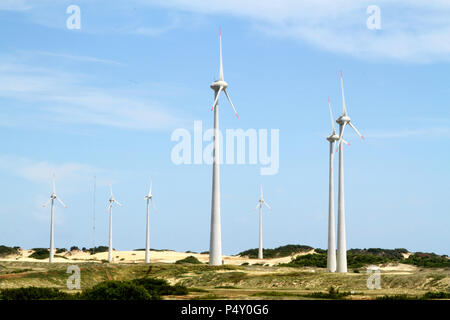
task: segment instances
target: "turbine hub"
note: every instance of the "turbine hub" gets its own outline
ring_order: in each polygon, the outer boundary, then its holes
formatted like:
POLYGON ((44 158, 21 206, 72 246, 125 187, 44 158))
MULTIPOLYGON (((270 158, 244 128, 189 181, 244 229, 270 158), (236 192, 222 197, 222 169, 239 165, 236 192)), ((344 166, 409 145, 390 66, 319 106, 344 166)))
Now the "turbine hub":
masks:
POLYGON ((228 85, 224 80, 217 80, 211 84, 210 87, 214 90, 216 91, 219 90, 220 87, 223 87, 223 89, 226 89, 228 85))
POLYGON ((343 115, 336 120, 336 122, 340 125, 344 125, 342 124, 349 123, 351 121, 350 117, 346 115, 343 115))
POLYGON ((52 193, 50 198, 52 199, 56 199, 56 194, 54 193, 52 193))
POLYGON ((334 142, 339 140, 339 136, 334 132, 333 133, 329 135, 326 139, 330 142, 334 142))

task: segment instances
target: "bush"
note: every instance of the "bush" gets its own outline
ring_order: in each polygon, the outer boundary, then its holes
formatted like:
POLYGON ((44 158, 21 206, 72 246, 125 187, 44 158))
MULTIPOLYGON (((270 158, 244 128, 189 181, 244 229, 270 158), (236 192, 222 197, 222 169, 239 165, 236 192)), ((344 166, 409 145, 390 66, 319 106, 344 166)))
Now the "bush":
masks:
MULTIPOLYGON (((303 245, 293 245, 289 245, 281 246, 274 249, 263 249, 263 256, 266 258, 277 258, 284 257, 292 255, 296 253, 307 252, 313 249, 312 247, 303 245)), ((255 249, 250 249, 242 252, 237 255, 241 256, 248 256, 249 258, 256 259, 258 256, 258 248, 253 248, 255 249)))
POLYGON ((303 267, 307 266, 314 267, 318 267, 325 268, 327 265, 327 256, 324 254, 306 254, 308 255, 304 255, 298 256, 286 264, 282 264, 282 266, 299 267, 303 267))
POLYGON ((86 251, 89 251, 91 255, 92 254, 104 252, 108 252, 109 251, 109 247, 107 246, 96 246, 98 247, 91 248, 86 251))
POLYGON ((20 247, 10 247, 2 245, 0 245, 0 257, 4 257, 10 255, 15 255, 19 253, 19 251, 20 247))
POLYGON ((439 268, 450 268, 450 260, 444 255, 445 256, 440 256, 433 253, 424 253, 418 252, 416 253, 411 255, 406 259, 403 262, 403 263, 415 265, 420 267, 439 268))
POLYGON ((45 259, 49 258, 49 250, 45 248, 35 248, 31 250, 35 251, 29 256, 30 258, 39 259, 45 259))
POLYGON ((57 255, 58 254, 62 253, 67 252, 67 249, 65 248, 60 248, 56 250, 57 255))
POLYGON ((163 295, 184 295, 188 294, 188 289, 184 286, 180 285, 176 285, 172 286, 164 279, 147 278, 142 278, 138 279, 135 279, 131 281, 136 284, 144 287, 148 292, 158 296, 163 295))
POLYGON ((429 292, 431 291, 427 292, 422 296, 422 299, 450 299, 450 293, 448 292, 429 292))
POLYGON ((189 256, 183 259, 179 260, 178 260, 174 263, 176 264, 203 264, 198 259, 193 256, 189 256))
POLYGON ((70 249, 71 253, 73 251, 80 251, 80 250, 77 246, 74 246, 70 247, 70 249))
POLYGON ((325 299, 343 299, 347 296, 352 294, 349 292, 339 292, 339 288, 336 288, 332 286, 329 289, 328 293, 320 292, 314 292, 305 296, 305 297, 309 297, 325 299))
POLYGON ((88 300, 143 300, 158 299, 152 296, 144 287, 137 285, 131 282, 121 281, 105 281, 100 283, 89 289, 84 290, 80 297, 81 299, 88 300))
POLYGON ((9 289, 4 289, 0 291, 0 299, 3 300, 46 300, 67 299, 71 297, 70 295, 59 290, 54 288, 47 288, 35 287, 30 287, 19 288, 9 289))

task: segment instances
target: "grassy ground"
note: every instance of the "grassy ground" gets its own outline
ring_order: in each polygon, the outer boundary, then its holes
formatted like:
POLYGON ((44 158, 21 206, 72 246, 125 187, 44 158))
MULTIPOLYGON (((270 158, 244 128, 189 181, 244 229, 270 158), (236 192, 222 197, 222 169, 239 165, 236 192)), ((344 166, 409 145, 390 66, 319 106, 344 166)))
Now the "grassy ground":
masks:
MULTIPOLYGON (((373 299, 378 296, 395 295, 420 296, 429 291, 439 291, 450 292, 450 269, 413 268, 405 272, 391 271, 381 271, 381 290, 369 290, 366 285, 368 276, 362 268, 360 273, 355 273, 351 270, 346 274, 328 273, 322 268, 303 268, 256 266, 238 266, 228 265, 213 267, 203 264, 199 265, 187 264, 183 265, 158 263, 148 265, 138 264, 77 263, 81 270, 81 288, 88 288, 99 282, 107 280, 128 280, 148 276, 166 279, 172 284, 182 284, 192 289, 189 295, 175 298, 184 299, 311 299, 311 294, 319 292, 327 293, 331 286, 339 288, 340 292, 352 292, 344 299, 373 299)), ((66 290, 66 282, 69 276, 66 272, 68 263, 57 263, 51 264, 36 262, 25 262, 9 261, 0 263, 0 288, 16 288, 29 286, 50 287, 66 290)))

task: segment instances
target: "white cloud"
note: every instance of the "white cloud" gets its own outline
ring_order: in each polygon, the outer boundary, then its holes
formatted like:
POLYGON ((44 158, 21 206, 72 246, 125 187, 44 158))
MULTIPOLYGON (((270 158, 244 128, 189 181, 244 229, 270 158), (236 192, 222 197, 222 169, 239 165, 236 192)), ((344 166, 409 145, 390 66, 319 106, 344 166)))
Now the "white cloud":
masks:
MULTIPOLYGON (((450 60, 450 2, 442 0, 418 0, 414 1, 398 0, 374 0, 351 1, 319 0, 312 1, 290 0, 279 1, 265 0, 249 0, 245 1, 233 0, 228 1, 210 0, 175 0, 170 2, 164 1, 150 1, 150 3, 170 8, 175 9, 206 14, 227 14, 249 19, 255 23, 258 29, 272 35, 296 38, 328 51, 347 54, 361 58, 370 59, 384 58, 414 62, 427 62, 437 60, 450 60), (366 26, 367 15, 366 10, 368 5, 377 4, 381 9, 382 30, 378 31, 368 30, 366 26)), ((137 1, 141 3, 149 3, 148 1, 137 1)))
POLYGON ((146 87, 133 91, 120 88, 111 89, 99 88, 94 85, 90 86, 86 83, 94 81, 87 75, 66 73, 49 69, 14 63, 0 64, 0 97, 12 100, 26 102, 20 104, 14 103, 10 107, 6 101, 1 112, 2 122, 10 126, 15 125, 45 125, 49 123, 88 125, 113 127, 131 130, 165 130, 182 125, 183 121, 174 115, 162 104, 149 98, 147 93, 150 88, 146 87))

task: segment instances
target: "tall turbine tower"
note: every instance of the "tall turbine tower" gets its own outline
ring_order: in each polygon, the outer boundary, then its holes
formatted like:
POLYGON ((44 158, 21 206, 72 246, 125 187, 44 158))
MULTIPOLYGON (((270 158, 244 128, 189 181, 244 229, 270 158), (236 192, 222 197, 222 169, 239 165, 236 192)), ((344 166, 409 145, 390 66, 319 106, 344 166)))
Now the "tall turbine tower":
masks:
POLYGON ((343 114, 336 121, 340 127, 340 133, 337 148, 339 151, 339 172, 338 215, 338 236, 337 259, 337 272, 343 273, 347 272, 346 238, 345 214, 344 193, 344 174, 343 151, 341 144, 343 141, 343 136, 344 130, 347 124, 352 127, 357 134, 363 139, 364 138, 359 132, 354 125, 350 122, 351 120, 347 113, 345 99, 344 95, 343 78, 342 71, 341 74, 341 88, 342 96, 343 114))
POLYGON ((108 261, 111 263, 113 259, 113 255, 112 250, 113 250, 112 243, 112 209, 113 203, 115 203, 120 206, 122 207, 122 204, 121 204, 115 199, 113 195, 112 187, 110 184, 110 188, 109 211, 109 248, 108 261))
POLYGON ((146 210, 147 215, 146 218, 146 242, 145 259, 145 263, 149 263, 150 261, 149 252, 150 254, 150 239, 149 226, 150 206, 150 202, 151 202, 154 209, 156 210, 156 209, 153 202, 152 189, 152 183, 151 181, 149 192, 144 198, 145 199, 147 203, 146 210))
MULTIPOLYGON (((327 266, 327 272, 336 272, 336 247, 335 230, 334 197, 334 174, 333 170, 334 162, 334 143, 340 139, 336 132, 334 122, 333 114, 331 105, 329 97, 328 100, 332 130, 331 134, 326 138, 330 143, 329 176, 329 205, 328 228, 328 243, 327 266)), ((344 140, 342 141, 349 146, 349 143, 344 140)))
POLYGON ((263 203, 269 210, 273 210, 272 209, 264 199, 263 197, 263 193, 262 184, 261 187, 261 193, 260 198, 256 207, 254 210, 256 210, 259 206, 259 242, 258 259, 263 259, 263 239, 262 232, 263 234, 262 225, 262 209, 263 203))
POLYGON ((63 206, 67 208, 67 207, 62 201, 56 194, 55 178, 54 174, 52 178, 53 186, 53 191, 50 197, 50 200, 43 205, 43 207, 46 207, 50 202, 51 204, 51 218, 50 239, 50 248, 49 259, 49 263, 53 263, 54 257, 54 203, 55 199, 59 201, 63 206))
POLYGON ((211 110, 214 110, 214 140, 213 163, 212 193, 211 214, 210 244, 209 257, 209 265, 222 265, 221 227, 220 208, 220 170, 219 129, 219 108, 218 101, 220 93, 223 91, 231 105, 237 117, 238 115, 234 106, 226 90, 228 86, 227 82, 225 82, 223 74, 222 53, 222 46, 221 33, 219 33, 220 51, 220 61, 219 78, 209 86, 214 90, 215 99, 211 110))

